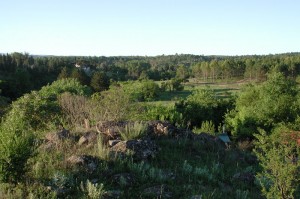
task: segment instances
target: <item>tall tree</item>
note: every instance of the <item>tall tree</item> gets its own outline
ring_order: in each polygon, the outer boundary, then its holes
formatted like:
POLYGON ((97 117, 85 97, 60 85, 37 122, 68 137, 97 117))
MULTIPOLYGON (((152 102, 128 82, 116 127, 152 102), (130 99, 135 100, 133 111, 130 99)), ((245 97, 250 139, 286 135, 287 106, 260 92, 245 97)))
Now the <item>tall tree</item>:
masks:
POLYGON ((85 73, 84 71, 80 69, 74 68, 71 73, 70 77, 76 79, 83 85, 88 85, 89 83, 89 78, 85 73))
POLYGON ((186 80, 188 77, 189 76, 187 68, 183 65, 179 65, 181 66, 177 67, 176 72, 176 78, 183 80, 186 80))
POLYGON ((93 89, 97 92, 100 92, 108 89, 110 84, 110 80, 109 79, 106 75, 105 73, 97 71, 97 72, 94 73, 91 79, 91 84, 90 84, 93 89))
POLYGON ((69 78, 70 77, 69 72, 67 68, 68 67, 63 67, 60 73, 59 74, 57 79, 62 79, 69 78))

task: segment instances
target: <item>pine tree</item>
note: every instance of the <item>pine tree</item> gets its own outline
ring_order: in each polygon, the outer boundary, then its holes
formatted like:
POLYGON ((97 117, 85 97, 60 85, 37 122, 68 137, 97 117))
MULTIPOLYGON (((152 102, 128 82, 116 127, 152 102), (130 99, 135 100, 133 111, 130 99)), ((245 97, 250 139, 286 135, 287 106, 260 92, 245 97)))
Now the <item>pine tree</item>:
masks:
POLYGON ((110 82, 108 78, 105 73, 99 72, 95 72, 92 77, 91 82, 91 86, 95 91, 100 92, 108 89, 110 84, 110 82))

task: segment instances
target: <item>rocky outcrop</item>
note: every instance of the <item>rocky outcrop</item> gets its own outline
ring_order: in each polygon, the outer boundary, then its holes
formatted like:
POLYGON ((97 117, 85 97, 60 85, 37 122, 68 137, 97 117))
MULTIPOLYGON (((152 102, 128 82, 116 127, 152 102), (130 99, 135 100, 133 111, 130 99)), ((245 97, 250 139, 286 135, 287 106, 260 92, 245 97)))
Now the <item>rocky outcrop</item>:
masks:
POLYGON ((78 142, 78 145, 91 145, 96 143, 97 142, 97 138, 98 134, 95 132, 86 132, 85 134, 81 136, 78 142))
POLYGON ((116 140, 121 138, 120 134, 119 132, 126 127, 127 124, 131 122, 121 121, 117 122, 113 121, 101 121, 103 122, 98 122, 96 126, 95 127, 97 130, 97 132, 106 135, 108 138, 108 140, 112 140, 112 139, 116 140))
POLYGON ((140 139, 138 140, 121 141, 116 144, 110 148, 110 155, 113 157, 118 157, 123 158, 129 155, 133 157, 134 160, 139 161, 146 161, 151 158, 156 156, 157 152, 158 152, 158 148, 156 144, 153 140, 148 139, 142 140, 144 139, 140 139))
POLYGON ((162 137, 162 136, 166 137, 179 139, 180 138, 192 138, 193 133, 190 131, 186 129, 183 129, 175 127, 174 125, 167 121, 150 121, 147 123, 148 127, 148 135, 153 138, 162 137))
POLYGON ((56 142, 62 140, 68 139, 70 138, 74 138, 71 135, 69 130, 63 129, 64 130, 54 133, 47 133, 45 136, 46 140, 52 142, 56 142))
POLYGON ((95 171, 97 169, 98 163, 98 159, 92 156, 86 155, 73 155, 67 159, 67 163, 69 166, 70 167, 79 166, 83 168, 85 170, 91 173, 95 171))
POLYGON ((63 141, 69 139, 73 141, 75 140, 75 137, 70 134, 70 131, 63 129, 64 130, 55 133, 51 132, 50 132, 45 135, 45 139, 41 142, 43 142, 40 148, 45 151, 49 151, 60 145, 63 141))

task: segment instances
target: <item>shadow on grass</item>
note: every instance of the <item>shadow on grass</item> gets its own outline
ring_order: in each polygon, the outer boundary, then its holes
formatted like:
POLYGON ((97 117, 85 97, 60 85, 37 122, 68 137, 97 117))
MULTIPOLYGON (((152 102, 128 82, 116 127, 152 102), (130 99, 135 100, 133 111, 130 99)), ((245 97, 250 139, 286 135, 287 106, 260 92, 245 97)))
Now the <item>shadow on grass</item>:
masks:
POLYGON ((158 101, 172 101, 176 98, 178 99, 182 98, 184 99, 191 94, 192 94, 192 91, 188 90, 184 90, 182 91, 168 91, 161 93, 161 94, 158 99, 158 101))

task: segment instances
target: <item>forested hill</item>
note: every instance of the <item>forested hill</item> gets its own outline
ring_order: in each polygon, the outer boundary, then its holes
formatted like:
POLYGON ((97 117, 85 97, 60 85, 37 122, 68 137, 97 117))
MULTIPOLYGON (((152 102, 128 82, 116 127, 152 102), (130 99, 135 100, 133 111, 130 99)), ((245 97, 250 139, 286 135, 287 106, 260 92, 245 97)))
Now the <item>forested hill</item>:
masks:
POLYGON ((300 74, 300 53, 291 53, 271 55, 227 56, 210 56, 183 54, 169 55, 162 55, 153 57, 143 56, 122 56, 106 57, 102 56, 98 57, 74 56, 41 56, 25 54, 16 52, 11 54, 0 54, 0 89, 1 95, 12 100, 31 90, 37 89, 59 78, 66 77, 71 77, 79 79, 81 83, 89 85, 93 76, 96 71, 104 74, 109 80, 120 81, 142 79, 165 80, 177 77, 183 79, 192 77, 207 81, 218 81, 216 80, 226 81, 232 79, 243 78, 259 80, 263 80, 268 72, 273 71, 283 72, 287 76, 295 78, 300 74))

